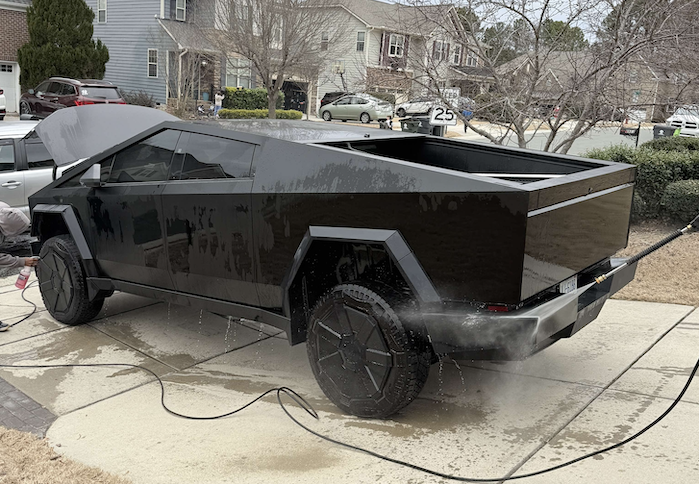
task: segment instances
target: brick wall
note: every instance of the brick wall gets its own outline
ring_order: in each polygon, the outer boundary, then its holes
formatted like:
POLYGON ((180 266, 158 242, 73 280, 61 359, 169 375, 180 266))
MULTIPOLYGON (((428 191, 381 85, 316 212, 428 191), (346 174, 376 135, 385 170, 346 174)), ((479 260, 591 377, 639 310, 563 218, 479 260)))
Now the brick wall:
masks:
POLYGON ((26 19, 26 13, 24 12, 0 9, 0 61, 17 61, 17 50, 25 43, 29 41, 28 29, 26 19))

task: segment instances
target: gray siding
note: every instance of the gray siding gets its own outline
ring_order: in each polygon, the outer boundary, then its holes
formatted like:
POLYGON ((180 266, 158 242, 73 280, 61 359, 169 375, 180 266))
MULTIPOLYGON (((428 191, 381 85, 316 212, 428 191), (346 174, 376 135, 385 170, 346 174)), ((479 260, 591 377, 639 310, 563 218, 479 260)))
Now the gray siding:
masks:
MULTIPOLYGON (((161 0, 107 0, 107 23, 98 23, 97 0, 85 0, 95 13, 94 28, 94 38, 99 39, 108 47, 110 59, 106 66, 105 80, 112 82, 125 91, 144 91, 150 94, 160 103, 166 103, 166 75, 167 49, 176 50, 171 40, 160 26, 155 17, 160 15, 161 0), (148 78, 148 48, 158 49, 158 78, 148 78)), ((169 9, 166 4, 166 16, 169 9)))

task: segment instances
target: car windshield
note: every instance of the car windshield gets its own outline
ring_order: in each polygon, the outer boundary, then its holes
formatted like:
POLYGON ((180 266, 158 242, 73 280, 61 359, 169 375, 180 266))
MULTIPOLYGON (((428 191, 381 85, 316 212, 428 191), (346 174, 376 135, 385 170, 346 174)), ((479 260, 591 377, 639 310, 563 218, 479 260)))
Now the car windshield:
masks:
POLYGON ((118 92, 116 87, 101 87, 85 86, 81 86, 79 89, 80 95, 89 98, 95 98, 111 100, 113 99, 115 100, 121 98, 118 92))

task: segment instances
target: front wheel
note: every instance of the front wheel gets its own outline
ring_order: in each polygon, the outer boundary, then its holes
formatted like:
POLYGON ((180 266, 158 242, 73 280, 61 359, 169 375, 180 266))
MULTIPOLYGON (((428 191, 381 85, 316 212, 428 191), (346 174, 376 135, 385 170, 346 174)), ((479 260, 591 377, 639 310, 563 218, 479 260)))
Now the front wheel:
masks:
POLYGON ((327 110, 322 113, 322 118, 326 121, 331 121, 332 117, 331 113, 327 110))
POLYGON ((37 268, 37 275, 44 304, 51 315, 59 322, 70 325, 78 325, 91 320, 98 314, 102 307, 105 298, 100 297, 90 300, 88 294, 87 283, 82 264, 82 259, 74 240, 68 235, 60 235, 51 238, 44 243, 40 252, 40 262, 37 268))
POLYGON ((28 102, 24 101, 23 100, 20 104, 20 114, 31 114, 31 108, 28 102))
POLYGON ((343 411, 361 417, 385 418, 400 410, 416 398, 427 380, 431 358, 431 350, 422 337, 419 328, 407 328, 396 311, 404 307, 400 297, 389 290, 381 290, 382 295, 361 283, 338 285, 331 290, 317 303, 310 316, 308 323, 307 351, 311 367, 320 387, 328 398, 343 411))
POLYGON ((360 121, 364 124, 368 124, 371 120, 370 115, 367 113, 365 112, 360 115, 360 121))
POLYGON ((405 117, 406 113, 405 109, 401 108, 396 112, 396 114, 397 116, 403 118, 401 117, 405 117))

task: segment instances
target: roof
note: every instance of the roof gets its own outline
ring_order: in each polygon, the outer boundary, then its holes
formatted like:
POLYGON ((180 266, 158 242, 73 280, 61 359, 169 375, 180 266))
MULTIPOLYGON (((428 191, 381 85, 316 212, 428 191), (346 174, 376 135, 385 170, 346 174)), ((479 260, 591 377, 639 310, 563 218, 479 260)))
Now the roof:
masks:
POLYGON ((5 121, 0 124, 0 139, 15 138, 21 138, 28 134, 38 123, 37 121, 5 121))
POLYGON ((467 76, 486 77, 492 77, 492 70, 487 67, 460 66, 450 66, 455 70, 467 76))
POLYGON ((180 49, 186 49, 197 52, 220 52, 208 40, 199 27, 190 23, 173 20, 162 19, 158 18, 157 20, 170 38, 176 43, 180 49))
POLYGON ((2 0, 1 2, 0 0, 0 4, 5 3, 16 4, 20 5, 29 6, 32 4, 32 0, 2 0))
POLYGON ((337 140, 343 141, 369 138, 373 139, 416 136, 416 135, 400 131, 384 130, 332 123, 319 122, 303 120, 283 120, 261 119, 259 120, 204 120, 194 123, 199 124, 213 125, 228 130, 242 132, 284 140, 304 143, 337 140))
POLYGON ((441 24, 453 6, 448 4, 442 5, 423 5, 419 7, 385 2, 374 0, 338 0, 338 4, 346 8, 352 13, 363 21, 367 26, 403 32, 409 32, 415 35, 428 35, 441 24))

